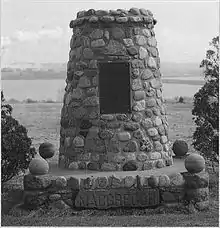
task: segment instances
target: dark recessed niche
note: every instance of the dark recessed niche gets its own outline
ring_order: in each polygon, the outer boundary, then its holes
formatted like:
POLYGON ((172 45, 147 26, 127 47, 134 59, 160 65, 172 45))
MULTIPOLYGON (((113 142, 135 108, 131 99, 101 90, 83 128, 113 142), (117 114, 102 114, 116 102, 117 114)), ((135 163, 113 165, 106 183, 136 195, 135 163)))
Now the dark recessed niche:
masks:
POLYGON ((131 108, 130 85, 130 66, 129 62, 99 62, 99 89, 100 109, 100 113, 103 114, 126 113, 131 113, 131 108))

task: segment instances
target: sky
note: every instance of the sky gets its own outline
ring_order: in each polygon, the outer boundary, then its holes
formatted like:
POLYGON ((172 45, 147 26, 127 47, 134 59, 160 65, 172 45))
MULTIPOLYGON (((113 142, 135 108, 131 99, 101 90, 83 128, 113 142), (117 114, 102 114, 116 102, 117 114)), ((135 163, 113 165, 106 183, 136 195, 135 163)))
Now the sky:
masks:
POLYGON ((70 0, 1 0, 1 62, 2 68, 13 63, 29 62, 40 63, 64 63, 68 61, 69 45, 72 31, 69 27, 69 22, 76 18, 77 11, 93 9, 129 9, 132 7, 143 8, 151 10, 158 22, 155 27, 156 38, 158 42, 158 46, 161 62, 179 62, 177 63, 199 62, 203 59, 211 41, 213 37, 219 35, 219 1, 194 1, 190 0, 184 1, 169 1, 165 0, 155 1, 146 0, 144 1, 114 0, 110 1, 104 0, 100 1, 70 0))

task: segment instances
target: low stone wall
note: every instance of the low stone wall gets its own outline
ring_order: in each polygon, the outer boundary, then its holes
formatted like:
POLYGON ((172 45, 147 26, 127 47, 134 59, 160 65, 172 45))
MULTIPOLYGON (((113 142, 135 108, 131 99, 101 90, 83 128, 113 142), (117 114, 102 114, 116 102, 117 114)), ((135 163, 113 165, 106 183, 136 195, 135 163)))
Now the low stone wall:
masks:
POLYGON ((72 176, 65 177, 63 176, 54 176, 48 175, 36 176, 29 174, 24 177, 24 204, 29 208, 36 208, 44 206, 53 206, 60 209, 71 208, 76 208, 81 209, 86 208, 103 209, 121 207, 146 207, 156 207, 161 205, 174 204, 192 205, 198 210, 203 210, 208 208, 209 204, 209 176, 205 171, 197 174, 191 174, 187 172, 168 175, 153 176, 133 175, 121 177, 114 176, 107 176, 79 178, 72 176))

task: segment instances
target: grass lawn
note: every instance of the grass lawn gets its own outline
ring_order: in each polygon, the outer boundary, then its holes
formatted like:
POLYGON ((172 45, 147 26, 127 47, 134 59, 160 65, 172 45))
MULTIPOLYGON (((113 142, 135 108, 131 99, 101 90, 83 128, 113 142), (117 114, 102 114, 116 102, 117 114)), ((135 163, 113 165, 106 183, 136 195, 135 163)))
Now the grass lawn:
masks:
MULTIPOLYGON (((6 226, 155 226, 182 226, 186 227, 197 226, 213 226, 217 227, 219 223, 218 177, 218 176, 210 171, 210 207, 209 211, 200 212, 193 214, 188 213, 186 210, 179 207, 174 210, 169 208, 163 209, 128 209, 106 210, 102 211, 98 210, 85 210, 81 211, 65 210, 60 211, 50 210, 27 211, 15 207, 22 201, 22 176, 14 178, 3 186, 2 195, 2 218, 1 225, 6 226)), ((51 159, 50 163, 56 163, 58 158, 60 117, 61 108, 62 104, 57 103, 49 104, 44 104, 36 103, 34 104, 13 104, 13 116, 27 127, 29 136, 33 138, 33 144, 37 150, 41 142, 47 141, 51 142, 57 147, 57 154, 51 159)), ((168 118, 170 126, 170 131, 169 135, 171 143, 180 138, 188 142, 190 153, 195 149, 191 146, 192 140, 192 136, 195 126, 193 122, 191 113, 192 107, 191 103, 184 104, 167 102, 168 118)))

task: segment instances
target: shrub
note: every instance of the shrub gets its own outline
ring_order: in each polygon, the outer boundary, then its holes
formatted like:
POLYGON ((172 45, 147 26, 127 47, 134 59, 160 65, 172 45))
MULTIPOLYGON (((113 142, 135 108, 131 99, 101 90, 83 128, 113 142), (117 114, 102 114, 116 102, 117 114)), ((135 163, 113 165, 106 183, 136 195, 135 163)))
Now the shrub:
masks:
POLYGON ((12 107, 8 104, 4 104, 4 96, 1 90, 1 160, 2 170, 1 174, 2 182, 5 182, 9 180, 20 172, 24 172, 28 167, 29 163, 34 155, 36 154, 35 149, 31 147, 31 139, 27 135, 27 131, 25 127, 21 125, 18 121, 11 116, 12 112, 12 107))
POLYGON ((210 44, 212 50, 208 50, 206 54, 206 58, 202 61, 200 67, 204 68, 204 73, 206 82, 202 88, 194 95, 194 106, 192 112, 194 116, 194 120, 197 126, 195 131, 193 135, 193 144, 194 148, 200 152, 205 158, 213 162, 219 162, 219 147, 218 149, 219 139, 218 135, 219 129, 219 46, 219 37, 215 37, 210 44))
POLYGON ((179 103, 184 103, 184 98, 181 96, 180 95, 178 102, 179 103))

